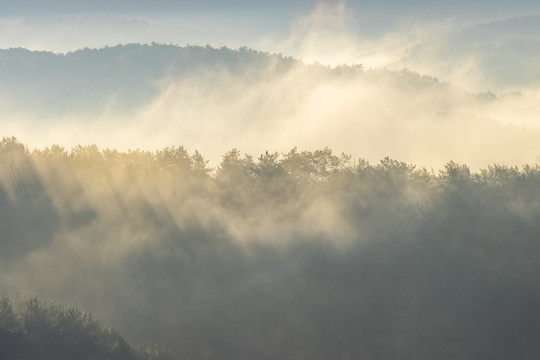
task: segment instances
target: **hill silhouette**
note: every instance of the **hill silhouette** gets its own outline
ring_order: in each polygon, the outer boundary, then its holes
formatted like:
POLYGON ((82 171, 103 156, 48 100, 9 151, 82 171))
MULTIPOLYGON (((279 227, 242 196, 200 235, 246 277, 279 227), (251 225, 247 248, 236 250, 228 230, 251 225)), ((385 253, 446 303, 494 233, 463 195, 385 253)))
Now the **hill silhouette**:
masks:
POLYGON ((101 111, 107 106, 120 111, 130 110, 149 101, 161 91, 161 80, 177 81, 206 69, 220 69, 235 73, 266 69, 271 63, 274 68, 284 70, 289 68, 297 61, 278 55, 272 55, 244 48, 237 50, 225 48, 217 49, 209 47, 189 46, 181 47, 172 45, 154 44, 130 44, 98 49, 87 48, 64 54, 15 48, 0 50, 0 93, 4 106, 14 110, 23 110, 59 114, 74 112, 84 112, 101 111))
POLYGON ((134 347, 115 330, 103 326, 90 314, 82 312, 75 308, 63 306, 52 302, 46 303, 34 298, 9 298, 3 296, 0 300, 0 358, 4 360, 67 360, 71 359, 90 360, 106 359, 113 360, 173 360, 173 357, 164 350, 156 346, 149 345, 134 347))

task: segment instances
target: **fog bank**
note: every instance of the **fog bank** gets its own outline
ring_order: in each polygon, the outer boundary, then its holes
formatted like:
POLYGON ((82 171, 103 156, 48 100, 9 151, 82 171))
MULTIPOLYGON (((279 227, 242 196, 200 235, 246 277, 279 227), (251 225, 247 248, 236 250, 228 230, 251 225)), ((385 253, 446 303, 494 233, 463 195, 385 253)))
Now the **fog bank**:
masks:
POLYGON ((194 47, 178 47, 153 44, 121 46, 96 50, 87 49, 64 55, 13 50, 3 51, 7 83, 3 89, 2 116, 9 120, 0 125, 1 133, 14 135, 30 146, 47 146, 55 142, 70 146, 90 144, 121 149, 138 148, 150 150, 179 144, 203 152, 215 166, 223 153, 235 146, 249 153, 262 153, 270 143, 274 150, 285 152, 294 147, 314 150, 325 146, 372 161, 388 156, 439 170, 448 161, 466 162, 476 169, 495 162, 508 165, 536 163, 538 155, 538 96, 534 93, 516 93, 497 95, 490 93, 471 93, 457 86, 407 70, 367 70, 359 66, 342 66, 331 68, 320 65, 307 65, 297 60, 246 49, 235 50, 194 47))

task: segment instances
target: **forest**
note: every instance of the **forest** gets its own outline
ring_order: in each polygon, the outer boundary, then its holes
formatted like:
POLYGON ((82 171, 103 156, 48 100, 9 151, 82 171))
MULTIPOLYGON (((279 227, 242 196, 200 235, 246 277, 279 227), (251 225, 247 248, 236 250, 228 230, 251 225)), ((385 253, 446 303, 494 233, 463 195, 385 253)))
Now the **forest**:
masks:
POLYGON ((43 360, 64 359, 75 359, 88 360, 99 359, 122 360, 171 360, 175 358, 163 347, 151 342, 147 342, 136 347, 130 344, 115 330, 102 325, 89 313, 84 313, 73 307, 66 307, 54 302, 42 302, 35 298, 18 298, 10 299, 3 296, 0 300, 0 357, 7 360, 12 359, 39 359, 43 360))
MULTIPOLYGON (((32 150, 13 137, 0 141, 0 294, 10 297, 0 299, 0 344, 32 341, 45 347, 48 343, 40 329, 60 329, 60 323, 81 328, 64 338, 67 343, 80 341, 93 354, 87 359, 168 359, 316 359, 535 359, 540 350, 536 335, 540 330, 540 165, 508 166, 494 164, 475 171, 466 164, 450 161, 437 172, 387 157, 374 164, 327 148, 306 150, 294 148, 284 153, 269 151, 251 156, 233 148, 224 154, 219 165, 212 167, 202 154, 178 145, 154 151, 101 149, 93 144, 66 149, 58 145, 32 150), (155 351, 128 345, 149 339, 158 344, 155 351), (114 329, 101 326, 93 316, 114 329)), ((56 359, 71 358, 73 343, 56 349, 56 359)))

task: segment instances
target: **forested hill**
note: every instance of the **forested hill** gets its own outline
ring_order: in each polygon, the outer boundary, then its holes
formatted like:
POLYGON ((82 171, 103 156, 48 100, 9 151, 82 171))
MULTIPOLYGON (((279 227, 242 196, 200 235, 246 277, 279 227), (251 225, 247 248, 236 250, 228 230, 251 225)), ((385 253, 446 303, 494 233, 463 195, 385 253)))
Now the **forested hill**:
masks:
POLYGON ((4 294, 30 294, 87 309, 134 340, 152 337, 183 359, 260 360, 286 359, 347 360, 352 358, 382 360, 419 359, 536 359, 540 350, 537 335, 540 331, 540 166, 525 166, 521 168, 493 165, 474 173, 467 165, 450 162, 437 174, 387 157, 373 164, 325 149, 313 151, 291 150, 284 154, 266 153, 253 157, 234 149, 226 153, 218 167, 210 170, 202 154, 181 147, 165 148, 156 152, 100 150, 95 146, 79 146, 69 151, 59 146, 32 151, 12 138, 0 141, 0 291, 4 294))
POLYGON ((112 360, 174 360, 173 356, 162 347, 150 342, 135 347, 123 338, 116 330, 103 326, 90 313, 85 313, 73 307, 66 307, 54 302, 42 302, 35 298, 14 298, 0 297, 0 359, 5 360, 21 360, 25 359, 40 360, 66 360, 70 359, 87 360, 105 359, 112 360))
POLYGON ((148 45, 130 44, 98 49, 84 49, 64 54, 15 48, 0 50, 0 103, 14 110, 20 109, 58 113, 80 111, 99 111, 111 104, 119 110, 125 111, 150 100, 159 93, 162 80, 177 81, 196 73, 200 74, 206 70, 225 71, 238 74, 253 71, 261 71, 270 67, 277 72, 286 71, 298 61, 278 55, 272 55, 244 48, 233 50, 224 47, 217 49, 211 47, 189 46, 182 47, 171 45, 152 44, 148 45))
MULTIPOLYGON (((309 65, 295 59, 278 54, 271 54, 246 48, 237 49, 171 45, 153 44, 131 44, 95 49, 86 48, 65 54, 16 48, 0 49, 0 112, 6 115, 32 114, 42 122, 45 116, 55 120, 67 114, 73 120, 78 115, 98 115, 106 112, 110 115, 129 112, 135 113, 165 93, 171 84, 185 84, 193 91, 190 95, 199 100, 205 100, 230 89, 232 96, 236 98, 274 86, 281 87, 279 95, 272 92, 267 93, 269 103, 285 93, 290 96, 297 96, 344 79, 358 83, 379 84, 390 83, 391 89, 398 91, 431 92, 441 94, 447 92, 448 84, 440 84, 435 78, 410 71, 393 71, 383 70, 366 72, 361 64, 334 68, 318 64, 309 65)), ((293 107, 302 107, 300 102, 293 107)))

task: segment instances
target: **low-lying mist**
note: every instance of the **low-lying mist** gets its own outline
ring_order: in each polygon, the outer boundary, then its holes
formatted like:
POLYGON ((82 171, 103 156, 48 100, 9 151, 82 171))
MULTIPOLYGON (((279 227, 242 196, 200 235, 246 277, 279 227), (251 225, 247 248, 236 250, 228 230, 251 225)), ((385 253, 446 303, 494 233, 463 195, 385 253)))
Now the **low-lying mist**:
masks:
POLYGON ((345 152, 374 162, 387 156, 438 170, 449 161, 465 162, 476 170, 495 162, 507 165, 535 163, 540 153, 537 146, 540 136, 536 120, 539 114, 538 98, 535 93, 513 93, 509 94, 471 93, 454 85, 404 69, 399 71, 365 69, 361 66, 336 66, 308 65, 296 60, 246 49, 235 50, 161 45, 119 46, 97 50, 88 49, 62 55, 11 49, 2 53, 6 81, 2 91, 1 114, 5 120, 0 126, 1 133, 16 136, 30 147, 44 147, 57 142, 69 147, 81 144, 96 144, 101 147, 112 147, 125 151, 131 148, 150 150, 181 144, 204 153, 215 167, 223 153, 236 146, 249 153, 263 153, 269 143, 275 151, 285 152, 294 147, 313 150, 327 146, 339 152, 345 152))
POLYGON ((182 147, 169 147, 154 151, 120 151, 80 145, 67 150, 57 145, 32 151, 11 137, 0 142, 0 234, 0 291, 7 295, 20 294, 55 300, 90 311, 134 340, 150 338, 164 344, 182 359, 344 359, 357 358, 390 359, 417 358, 533 359, 539 351, 536 336, 540 311, 537 252, 540 248, 540 170, 538 166, 511 167, 494 164, 477 171, 457 162, 447 162, 438 173, 386 157, 374 163, 322 148, 316 150, 290 149, 283 153, 264 152, 254 157, 233 149, 224 153, 218 166, 211 168, 200 152, 182 147))

